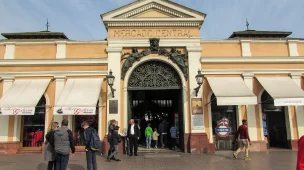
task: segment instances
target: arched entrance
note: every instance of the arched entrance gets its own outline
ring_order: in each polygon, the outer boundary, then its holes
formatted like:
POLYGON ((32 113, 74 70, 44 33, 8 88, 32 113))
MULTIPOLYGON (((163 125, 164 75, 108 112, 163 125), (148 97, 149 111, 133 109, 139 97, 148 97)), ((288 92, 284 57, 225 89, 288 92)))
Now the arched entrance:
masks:
MULTIPOLYGON (((161 61, 152 60, 141 63, 131 73, 129 77, 127 86, 128 92, 128 120, 132 118, 140 125, 141 135, 140 144, 144 146, 145 144, 145 136, 144 131, 148 123, 150 123, 153 129, 158 129, 159 125, 162 120, 166 120, 169 124, 168 131, 168 138, 169 136, 169 128, 173 125, 177 127, 178 133, 177 145, 183 150, 183 136, 184 132, 183 117, 183 103, 182 82, 181 78, 175 69, 168 64, 161 61)), ((167 142, 167 147, 171 148, 170 142, 167 142)), ((155 146, 152 142, 153 148, 155 146)))
POLYGON ((287 131, 286 120, 288 120, 287 112, 287 108, 284 106, 274 106, 274 102, 272 97, 271 97, 267 91, 263 91, 261 98, 262 104, 262 117, 263 121, 264 135, 268 142, 268 148, 285 148, 285 149, 289 148, 288 141, 287 131))

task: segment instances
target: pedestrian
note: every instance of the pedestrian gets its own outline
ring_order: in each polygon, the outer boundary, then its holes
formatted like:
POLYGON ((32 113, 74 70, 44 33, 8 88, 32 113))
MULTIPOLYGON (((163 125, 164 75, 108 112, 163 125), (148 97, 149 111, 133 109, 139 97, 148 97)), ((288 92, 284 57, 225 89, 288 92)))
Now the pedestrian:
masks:
POLYGON ((298 144, 298 150, 297 165, 297 170, 304 170, 304 136, 302 136, 299 141, 298 144))
POLYGON ((46 139, 44 148, 45 153, 44 154, 45 158, 44 156, 45 161, 48 161, 48 166, 47 170, 56 170, 55 154, 54 145, 54 134, 55 130, 57 130, 59 126, 59 123, 57 122, 53 122, 51 128, 51 130, 47 133, 45 137, 46 139))
POLYGON ((113 160, 117 161, 121 161, 122 160, 118 159, 118 145, 121 141, 121 136, 118 134, 119 126, 114 126, 114 130, 112 135, 113 141, 112 140, 113 144, 112 142, 114 148, 114 152, 110 153, 112 154, 107 157, 107 161, 110 161, 110 157, 111 158, 114 156, 113 160))
POLYGON ((163 148, 167 145, 167 141, 168 127, 168 122, 167 124, 166 120, 164 120, 160 123, 159 127, 160 135, 161 135, 160 139, 161 139, 162 148, 163 148))
MULTIPOLYGON (((91 144, 92 140, 94 140, 94 136, 92 135, 96 135, 98 136, 97 132, 94 128, 90 127, 88 122, 86 121, 84 121, 81 125, 81 126, 84 130, 85 147, 86 151, 86 152, 87 170, 97 170, 96 155, 96 150, 93 150, 91 144)), ((100 140, 96 142, 99 142, 100 144, 100 140)), ((99 140, 99 137, 98 138, 99 140)))
POLYGON ((130 152, 129 156, 132 156, 133 154, 133 147, 134 149, 134 155, 138 157, 137 152, 138 143, 137 145, 139 138, 139 129, 138 124, 137 126, 134 122, 134 119, 132 119, 131 118, 130 123, 128 127, 127 136, 127 140, 129 140, 130 148, 130 152))
POLYGON ((154 128, 153 137, 153 143, 155 144, 155 148, 159 147, 158 146, 158 139, 159 133, 157 132, 157 128, 154 128))
POLYGON ((145 130, 146 144, 146 148, 149 149, 151 148, 151 139, 153 132, 152 127, 151 129, 151 125, 149 122, 148 125, 145 130))
POLYGON ((238 146, 239 148, 233 154, 234 158, 237 159, 238 154, 245 146, 245 150, 246 154, 245 160, 252 160, 249 157, 249 144, 251 145, 250 137, 249 137, 247 124, 247 120, 242 120, 242 125, 240 126, 239 127, 236 134, 236 141, 238 140, 238 146), (239 140, 237 139, 239 138, 239 140))
POLYGON ((113 148, 114 147, 112 143, 113 139, 112 141, 112 134, 114 131, 114 127, 115 127, 117 123, 115 119, 111 120, 110 120, 108 128, 108 134, 107 136, 108 142, 110 146, 110 147, 108 151, 108 156, 111 155, 113 148))
POLYGON ((176 125, 172 125, 170 129, 171 144, 171 149, 176 149, 176 144, 177 132, 177 128, 174 126, 176 125))
POLYGON ((71 157, 72 156, 74 156, 75 152, 75 148, 74 144, 72 131, 67 127, 68 125, 68 120, 64 119, 63 121, 62 119, 61 127, 56 130, 55 129, 54 136, 55 156, 56 164, 56 170, 66 170, 69 161, 70 153, 70 148, 72 153, 71 157))

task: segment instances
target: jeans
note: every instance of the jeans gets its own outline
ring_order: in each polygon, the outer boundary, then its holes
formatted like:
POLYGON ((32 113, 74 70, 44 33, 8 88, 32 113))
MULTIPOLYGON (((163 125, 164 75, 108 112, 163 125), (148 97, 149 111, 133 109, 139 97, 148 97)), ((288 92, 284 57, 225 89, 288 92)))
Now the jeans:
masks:
POLYGON ((151 136, 146 136, 146 145, 147 147, 151 147, 151 136))
POLYGON ((158 140, 153 140, 155 145, 156 148, 158 145, 158 140))
POLYGON ((162 147, 165 147, 167 144, 167 134, 161 134, 161 141, 162 147))
POLYGON ((96 152, 92 150, 89 149, 86 153, 87 169, 88 170, 97 170, 96 157, 96 152))
POLYGON ((59 153, 56 153, 56 159, 55 157, 56 161, 56 170, 66 170, 67 168, 67 167, 69 160, 69 154, 67 155, 63 155, 59 153))
POLYGON ((113 156, 116 158, 114 159, 118 159, 118 145, 114 145, 115 151, 111 153, 112 154, 108 157, 109 159, 113 156))
POLYGON ((56 170, 56 161, 49 161, 48 164, 47 170, 52 170, 56 170), (53 168, 54 166, 54 169, 53 168))

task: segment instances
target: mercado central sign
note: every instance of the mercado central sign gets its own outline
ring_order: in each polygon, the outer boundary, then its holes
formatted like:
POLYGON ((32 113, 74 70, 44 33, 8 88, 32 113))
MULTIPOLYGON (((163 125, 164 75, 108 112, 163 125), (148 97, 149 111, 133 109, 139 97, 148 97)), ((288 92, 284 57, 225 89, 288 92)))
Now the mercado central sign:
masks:
POLYGON ((199 31, 195 31, 192 29, 115 29, 113 30, 109 30, 109 37, 116 38, 139 38, 158 37, 183 37, 187 38, 192 37, 199 37, 199 31))

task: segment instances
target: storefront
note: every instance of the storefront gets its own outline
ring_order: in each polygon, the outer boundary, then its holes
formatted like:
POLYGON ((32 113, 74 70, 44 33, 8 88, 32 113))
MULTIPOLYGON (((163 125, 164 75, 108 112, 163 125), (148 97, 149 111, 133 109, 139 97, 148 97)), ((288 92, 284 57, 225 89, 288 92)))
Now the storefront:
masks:
POLYGON ((151 0, 147 1, 138 1, 101 15, 102 21, 108 32, 107 39, 100 41, 71 41, 64 33, 44 31, 40 32, 6 33, 1 34, 7 39, 0 40, 0 118, 0 153, 9 154, 29 152, 42 152, 45 135, 54 121, 60 122, 64 119, 69 120, 69 127, 73 132, 77 151, 84 151, 83 130, 80 126, 83 121, 87 121, 98 131, 103 143, 103 153, 107 148, 107 128, 109 120, 114 119, 118 121, 121 134, 127 131, 129 119, 134 118, 144 127, 149 120, 156 128, 162 116, 168 118, 169 123, 178 127, 180 149, 185 152, 198 153, 233 149, 233 141, 238 127, 243 119, 248 120, 249 134, 252 142, 251 151, 264 151, 271 148, 297 149, 297 141, 304 133, 304 95, 303 88, 304 40, 295 38, 289 38, 290 32, 244 30, 246 31, 233 32, 227 40, 201 40, 201 30, 205 21, 206 14, 186 7, 172 1, 151 0))

